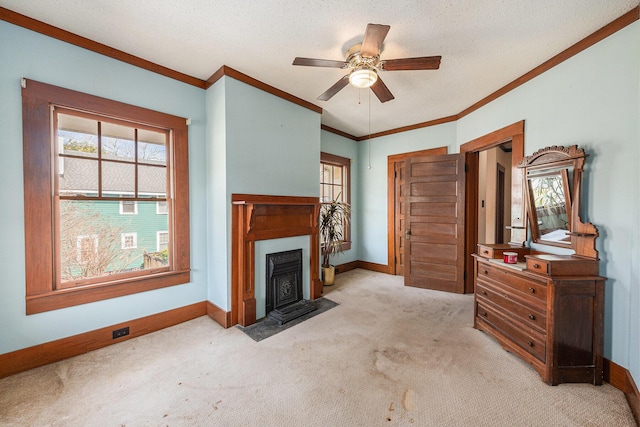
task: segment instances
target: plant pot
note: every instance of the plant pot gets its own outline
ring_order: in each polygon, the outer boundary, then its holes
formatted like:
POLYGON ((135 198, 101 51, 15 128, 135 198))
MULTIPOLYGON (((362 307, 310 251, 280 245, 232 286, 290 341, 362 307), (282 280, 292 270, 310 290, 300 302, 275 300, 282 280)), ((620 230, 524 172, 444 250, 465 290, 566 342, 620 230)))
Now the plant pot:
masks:
POLYGON ((323 283, 325 286, 329 286, 334 284, 335 280, 335 268, 334 266, 331 266, 327 267, 322 267, 322 273, 323 283))

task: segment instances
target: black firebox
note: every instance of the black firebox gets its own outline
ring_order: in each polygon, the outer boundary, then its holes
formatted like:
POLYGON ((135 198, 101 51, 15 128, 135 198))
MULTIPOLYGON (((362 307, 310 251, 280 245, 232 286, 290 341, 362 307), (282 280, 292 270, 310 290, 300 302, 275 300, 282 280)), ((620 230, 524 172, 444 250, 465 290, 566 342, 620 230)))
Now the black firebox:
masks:
POLYGON ((281 325, 315 310, 315 307, 303 299, 302 278, 302 249, 266 254, 266 311, 268 317, 275 320, 281 325))

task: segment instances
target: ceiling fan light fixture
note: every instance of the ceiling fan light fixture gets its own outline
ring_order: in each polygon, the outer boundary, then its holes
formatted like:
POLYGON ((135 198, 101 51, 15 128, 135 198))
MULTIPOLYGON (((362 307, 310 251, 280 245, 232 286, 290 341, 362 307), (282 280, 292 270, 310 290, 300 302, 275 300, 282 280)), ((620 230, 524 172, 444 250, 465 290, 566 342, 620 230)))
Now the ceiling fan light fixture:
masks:
POLYGON ((375 84, 378 78, 377 73, 373 69, 366 67, 361 67, 354 70, 349 76, 349 80, 350 84, 358 88, 366 88, 370 87, 375 84))

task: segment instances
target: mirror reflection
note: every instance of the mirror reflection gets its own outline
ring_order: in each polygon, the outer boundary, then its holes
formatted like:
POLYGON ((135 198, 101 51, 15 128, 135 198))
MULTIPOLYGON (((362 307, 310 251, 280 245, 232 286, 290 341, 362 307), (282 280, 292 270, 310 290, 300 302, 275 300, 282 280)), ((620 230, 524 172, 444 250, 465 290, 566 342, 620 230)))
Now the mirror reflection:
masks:
POLYGON ((571 210, 568 183, 567 169, 528 176, 528 187, 531 204, 534 208, 531 213, 533 237, 535 241, 540 240, 561 244, 571 244, 571 239, 569 234, 571 230, 570 217, 571 210))

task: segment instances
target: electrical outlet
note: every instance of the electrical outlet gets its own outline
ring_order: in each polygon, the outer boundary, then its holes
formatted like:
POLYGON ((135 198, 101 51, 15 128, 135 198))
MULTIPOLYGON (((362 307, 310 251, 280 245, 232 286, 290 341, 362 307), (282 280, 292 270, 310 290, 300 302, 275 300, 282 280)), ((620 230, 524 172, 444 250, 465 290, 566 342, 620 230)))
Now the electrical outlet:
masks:
POLYGON ((129 327, 123 327, 125 328, 118 329, 113 331, 112 334, 113 339, 116 339, 125 336, 129 335, 129 327))

